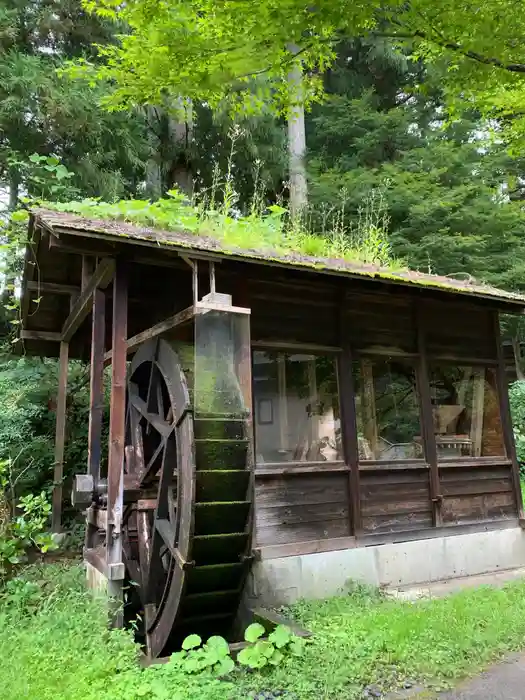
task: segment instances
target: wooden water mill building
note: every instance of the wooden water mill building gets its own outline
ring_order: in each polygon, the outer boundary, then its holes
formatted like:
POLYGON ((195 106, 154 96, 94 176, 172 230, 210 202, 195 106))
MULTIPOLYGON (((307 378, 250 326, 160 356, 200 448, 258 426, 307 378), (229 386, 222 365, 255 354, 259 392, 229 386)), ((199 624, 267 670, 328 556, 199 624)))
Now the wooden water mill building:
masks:
POLYGON ((500 338, 500 313, 523 313, 525 298, 481 285, 416 273, 253 250, 226 249, 213 239, 40 210, 32 215, 23 281, 21 342, 25 353, 60 357, 53 526, 60 527, 68 357, 91 363, 88 465, 79 464, 73 498, 87 514, 85 560, 91 579, 106 581, 114 594, 132 579, 130 609, 144 610, 144 635, 151 656, 161 656, 188 632, 227 634, 243 595, 272 604, 335 593, 350 579, 396 586, 525 566, 523 509, 500 338), (103 380, 107 365, 111 380, 108 454, 102 450, 103 380))

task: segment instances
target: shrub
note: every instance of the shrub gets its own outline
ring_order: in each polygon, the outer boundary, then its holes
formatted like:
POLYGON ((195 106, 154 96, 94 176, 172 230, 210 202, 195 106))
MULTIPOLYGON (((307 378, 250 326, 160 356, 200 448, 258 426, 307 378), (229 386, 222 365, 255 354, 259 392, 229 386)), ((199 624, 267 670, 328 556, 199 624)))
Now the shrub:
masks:
POLYGON ((509 388, 510 405, 518 459, 520 463, 521 475, 525 478, 525 381, 515 381, 509 388))

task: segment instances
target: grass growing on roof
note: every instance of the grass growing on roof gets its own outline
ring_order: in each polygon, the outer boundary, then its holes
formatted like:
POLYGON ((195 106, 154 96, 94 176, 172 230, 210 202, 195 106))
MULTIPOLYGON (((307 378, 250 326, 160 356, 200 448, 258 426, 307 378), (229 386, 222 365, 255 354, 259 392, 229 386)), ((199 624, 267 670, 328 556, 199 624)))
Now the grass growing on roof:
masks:
MULTIPOLYGON (((292 224, 286 209, 278 205, 272 205, 265 209, 259 204, 252 206, 248 215, 243 215, 235 208, 236 200, 230 196, 223 199, 225 203, 217 205, 214 199, 191 203, 177 190, 168 191, 168 197, 152 202, 148 200, 123 200, 111 203, 88 199, 78 202, 56 203, 42 203, 46 208, 77 214, 85 217, 123 221, 168 231, 179 231, 212 238, 226 248, 249 250, 285 255, 292 253, 311 257, 337 259, 364 264, 374 264, 399 270, 402 265, 392 257, 387 237, 387 219, 378 217, 376 211, 365 211, 357 226, 352 229, 345 227, 342 214, 336 214, 325 223, 325 231, 316 234, 305 221, 292 224)), ((374 198, 365 207, 376 207, 374 198)), ((256 197, 256 202, 261 202, 261 197, 256 197)))
POLYGON ((50 564, 30 568, 0 593, 0 653, 5 662, 0 667, 1 696, 12 700, 137 700, 144 697, 162 700, 246 700, 260 690, 288 690, 298 700, 353 700, 363 696, 363 689, 374 685, 374 693, 409 684, 441 687, 460 677, 473 673, 506 652, 525 648, 525 581, 513 582, 501 589, 483 587, 463 591, 447 598, 413 603, 386 599, 373 590, 357 587, 345 595, 321 601, 298 603, 290 609, 298 621, 314 633, 303 656, 275 669, 258 673, 236 673, 224 682, 205 673, 190 677, 168 664, 141 669, 137 662, 137 650, 128 632, 107 630, 103 606, 83 590, 84 571, 77 565, 50 564))

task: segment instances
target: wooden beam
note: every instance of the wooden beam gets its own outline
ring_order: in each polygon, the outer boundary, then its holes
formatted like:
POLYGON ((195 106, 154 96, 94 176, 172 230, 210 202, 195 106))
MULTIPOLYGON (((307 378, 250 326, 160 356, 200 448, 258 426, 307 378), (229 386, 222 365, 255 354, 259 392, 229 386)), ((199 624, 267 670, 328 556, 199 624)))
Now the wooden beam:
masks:
MULTIPOLYGON (((122 564, 122 530, 125 424, 126 402, 126 365, 127 349, 126 345, 128 313, 128 288, 127 269, 125 263, 118 261, 115 267, 113 287, 112 342, 113 358, 111 384, 109 443, 108 472, 108 523, 106 533, 106 563, 109 570, 122 564)), ((122 593, 122 581, 118 581, 109 594, 121 601, 122 593)), ((122 626, 123 622, 122 613, 120 609, 113 622, 115 626, 122 626)))
POLYGON ((64 456, 66 421, 67 384, 68 376, 69 344, 61 341, 60 348, 58 395, 57 399, 54 462, 54 481, 52 499, 52 532, 61 532, 62 494, 63 468, 64 456))
POLYGON ((345 464, 350 470, 348 480, 348 492, 350 519, 350 535, 359 535, 362 531, 361 500, 360 486, 357 423, 355 400, 355 385, 353 373, 353 365, 349 331, 345 316, 345 304, 346 300, 343 296, 340 309, 339 328, 340 339, 343 349, 341 354, 337 359, 337 364, 340 410, 341 440, 345 464))
POLYGON ((417 343, 419 358, 416 375, 419 398, 422 434, 425 459, 429 465, 429 479, 430 495, 432 503, 433 523, 434 527, 440 527, 442 523, 442 504, 443 498, 440 483, 436 442, 434 430, 434 421, 430 390, 430 379, 428 369, 426 346, 426 325, 425 306, 417 300, 415 313, 416 319, 417 343))
POLYGON ((255 548, 255 556, 257 560, 265 560, 290 556, 294 556, 333 551, 356 548, 356 538, 352 536, 347 537, 329 538, 322 540, 302 541, 302 542, 273 545, 260 546, 255 548))
POLYGON ((30 300, 30 296, 28 293, 27 284, 34 279, 37 268, 37 259, 42 237, 42 232, 40 228, 35 226, 35 220, 33 216, 30 216, 28 235, 28 241, 26 245, 22 283, 22 289, 20 315, 22 325, 24 325, 28 315, 30 300))
POLYGON ((69 253, 71 254, 93 256, 103 258, 115 255, 115 245, 110 243, 97 240, 91 240, 91 237, 80 240, 66 236, 59 238, 53 228, 53 235, 49 235, 49 249, 53 252, 69 253))
POLYGON ((80 289, 78 286, 59 283, 45 282, 28 281, 25 288, 29 291, 34 291, 40 294, 74 295, 80 294, 80 289))
POLYGON ((310 474, 315 475, 323 475, 335 473, 349 473, 351 468, 342 462, 323 462, 315 463, 305 462, 289 462, 268 464, 266 463, 257 466, 254 473, 256 479, 268 477, 273 479, 277 476, 282 477, 292 477, 298 475, 310 474))
POLYGON ((100 474, 102 427, 104 404, 104 355, 105 333, 105 293, 98 288, 94 293, 94 299, 92 319, 92 335, 90 381, 90 397, 88 439, 88 473, 92 475, 95 483, 99 480, 100 474))
POLYGON ((63 325, 62 330, 62 341, 69 342, 83 322, 91 310, 93 303, 93 292, 98 288, 104 289, 110 282, 113 277, 115 266, 114 260, 107 258, 100 262, 63 325))
POLYGON ((59 332, 44 331, 40 331, 22 330, 20 333, 20 339, 23 340, 49 341, 54 342, 60 342, 62 338, 62 334, 59 332))
POLYGON ((81 265, 81 291, 85 290, 94 271, 96 264, 95 259, 91 256, 83 255, 81 265))
MULTIPOLYGON (((134 350, 143 343, 193 318, 195 311, 194 307, 190 306, 182 311, 175 314, 147 329, 139 333, 127 340, 127 353, 134 350)), ((104 360, 106 364, 112 361, 113 349, 104 354, 104 360)))
POLYGON ((508 389, 501 337, 500 325, 498 312, 493 312, 492 317, 492 325, 498 362, 496 373, 496 384, 500 409, 504 443, 507 457, 511 459, 512 465, 511 473, 518 518, 520 520, 524 518, 523 499, 520 480, 520 470, 516 452, 515 442, 511 416, 508 389))

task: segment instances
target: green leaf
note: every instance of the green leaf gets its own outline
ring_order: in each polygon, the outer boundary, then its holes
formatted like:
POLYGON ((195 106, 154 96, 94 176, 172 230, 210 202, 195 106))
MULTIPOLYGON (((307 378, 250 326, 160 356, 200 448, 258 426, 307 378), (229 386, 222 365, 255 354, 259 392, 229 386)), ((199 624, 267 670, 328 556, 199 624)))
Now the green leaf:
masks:
POLYGON ((275 666, 279 666, 277 665, 281 664, 284 659, 284 655, 279 649, 275 649, 273 654, 272 655, 268 660, 269 664, 275 666))
POLYGON ((212 650, 218 654, 219 658, 228 656, 230 652, 229 646, 227 642, 223 637, 219 636, 212 636, 207 640, 205 647, 210 650, 212 650))
POLYGON ((220 676, 225 676, 229 674, 233 671, 235 667, 235 663, 231 657, 224 657, 214 668, 215 672, 220 676))
POLYGON ((269 641, 273 643, 277 648, 281 648, 285 646, 289 643, 293 636, 290 628, 285 625, 278 625, 274 630, 269 636, 269 641))
POLYGON ((196 634, 192 634, 185 638, 182 644, 182 649, 186 650, 195 649, 201 646, 202 640, 200 636, 196 634))
POLYGON ((270 658, 273 654, 275 649, 274 645, 270 642, 261 640, 256 643, 255 647, 256 651, 266 658, 270 658))
POLYGON ((305 640, 299 637, 295 637, 291 640, 289 648, 293 656, 300 657, 304 653, 305 645, 305 640))
POLYGON ((252 643, 256 642, 259 638, 265 634, 265 628, 261 624, 257 623, 252 623, 245 631, 244 637, 246 641, 252 643))
POLYGON ((256 668, 259 662, 260 656, 254 649, 254 647, 248 647, 241 650, 237 657, 237 661, 242 665, 247 666, 251 668, 256 668))
POLYGON ((16 211, 12 212, 11 217, 11 221, 16 222, 24 222, 28 220, 29 219, 29 215, 28 211, 24 209, 21 209, 16 211))

